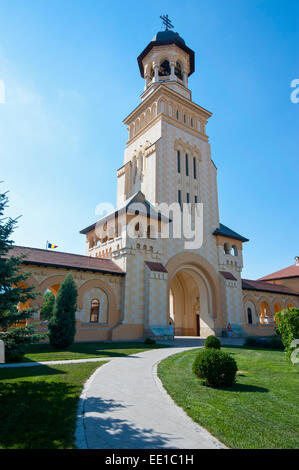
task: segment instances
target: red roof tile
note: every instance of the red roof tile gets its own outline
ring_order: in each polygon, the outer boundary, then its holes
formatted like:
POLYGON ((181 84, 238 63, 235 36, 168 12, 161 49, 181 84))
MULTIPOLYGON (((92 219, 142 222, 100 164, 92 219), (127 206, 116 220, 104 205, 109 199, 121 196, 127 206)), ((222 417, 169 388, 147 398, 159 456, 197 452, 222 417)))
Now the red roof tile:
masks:
POLYGON ((242 280, 242 289, 249 290, 261 291, 277 293, 287 295, 294 295, 299 296, 299 293, 294 291, 287 287, 282 285, 277 285, 262 281, 258 280, 258 281, 243 279, 242 280))
POLYGON ((166 273, 168 272, 162 263, 158 262, 145 261, 145 263, 149 268, 152 271, 166 273))
POLYGON ((228 280, 238 281, 237 280, 237 279, 231 272, 223 271, 219 271, 222 276, 226 278, 228 280))
POLYGON ((290 266, 263 277, 258 280, 271 280, 287 278, 292 277, 299 277, 299 265, 294 264, 290 266))
POLYGON ((110 259, 98 258, 80 255, 62 252, 19 246, 13 246, 6 257, 25 255, 24 264, 31 264, 44 265, 62 268, 75 269, 108 273, 120 275, 126 274, 110 259))

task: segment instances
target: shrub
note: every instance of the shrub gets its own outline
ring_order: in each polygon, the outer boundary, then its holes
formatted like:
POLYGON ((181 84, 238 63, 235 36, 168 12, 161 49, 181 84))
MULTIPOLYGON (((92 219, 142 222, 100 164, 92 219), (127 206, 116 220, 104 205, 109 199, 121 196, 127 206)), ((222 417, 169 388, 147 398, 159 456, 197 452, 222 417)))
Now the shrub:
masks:
POLYGON ((148 337, 147 337, 144 342, 146 344, 152 345, 156 344, 156 340, 152 338, 148 337))
POLYGON ((294 307, 285 309, 275 314, 276 331, 280 336, 286 352, 287 352, 287 357, 290 359, 293 348, 291 344, 294 340, 299 338, 299 309, 294 307))
POLYGON ((45 295, 44 299, 43 304, 40 310, 40 316, 42 320, 50 320, 53 314, 53 310, 55 301, 55 297, 53 293, 51 292, 47 292, 45 295))
POLYGON ((27 345, 38 341, 47 335, 34 334, 34 325, 30 326, 22 327, 14 327, 10 328, 6 331, 0 333, 0 340, 3 340, 5 345, 5 362, 17 362, 21 361, 26 351, 27 345))
POLYGON ((212 336, 207 337, 204 343, 204 347, 207 349, 213 348, 214 349, 220 350, 221 348, 221 344, 219 339, 215 336, 211 335, 212 336))
POLYGON ((77 289, 73 278, 70 273, 64 280, 59 289, 54 305, 53 314, 49 322, 49 337, 51 345, 57 349, 65 349, 73 343, 76 331, 76 319, 75 317, 76 313, 77 289))
POLYGON ((237 367, 236 361, 228 353, 214 349, 203 349, 197 355, 193 364, 193 371, 199 378, 204 379, 209 386, 217 388, 222 387, 227 387, 232 385, 235 383, 237 367))

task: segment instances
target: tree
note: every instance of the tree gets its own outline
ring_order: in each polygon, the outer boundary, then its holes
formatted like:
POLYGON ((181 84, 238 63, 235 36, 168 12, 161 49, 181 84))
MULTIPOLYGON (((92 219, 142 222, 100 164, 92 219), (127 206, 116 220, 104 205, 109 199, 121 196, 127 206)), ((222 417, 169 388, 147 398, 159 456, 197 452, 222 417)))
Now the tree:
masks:
POLYGON ((42 306, 40 310, 41 319, 44 320, 50 320, 53 314, 53 310, 54 306, 55 298, 54 294, 51 292, 47 292, 44 297, 43 305, 42 306))
POLYGON ((16 226, 18 219, 13 219, 8 217, 4 217, 4 212, 8 205, 8 200, 7 193, 0 193, 0 328, 1 332, 0 339, 4 341, 5 345, 7 359, 18 358, 24 354, 26 344, 38 340, 42 337, 34 334, 34 328, 30 326, 15 328, 11 327, 22 320, 30 318, 34 310, 30 308, 18 309, 19 304, 24 304, 29 300, 35 299, 37 293, 33 292, 34 287, 28 286, 25 283, 31 273, 20 273, 20 268, 23 261, 24 257, 8 256, 9 252, 12 248, 14 242, 11 238, 13 232, 16 226))
POLYGON ((294 348, 292 344, 294 340, 299 339, 299 308, 292 307, 287 309, 283 309, 282 311, 275 314, 276 331, 280 336, 286 352, 289 360, 294 348))
POLYGON ((60 287, 54 305, 53 314, 49 322, 49 336, 51 345, 58 349, 65 349, 73 343, 76 331, 76 304, 78 295, 76 286, 72 275, 70 274, 66 276, 66 277, 60 287))

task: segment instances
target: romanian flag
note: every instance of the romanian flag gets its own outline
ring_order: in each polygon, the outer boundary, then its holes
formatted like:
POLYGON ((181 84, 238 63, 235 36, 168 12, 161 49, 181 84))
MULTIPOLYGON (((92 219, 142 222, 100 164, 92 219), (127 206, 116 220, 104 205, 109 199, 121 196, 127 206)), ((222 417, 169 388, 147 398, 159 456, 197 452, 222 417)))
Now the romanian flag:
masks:
POLYGON ((47 249, 54 249, 58 247, 58 246, 55 245, 50 243, 47 241, 47 249))

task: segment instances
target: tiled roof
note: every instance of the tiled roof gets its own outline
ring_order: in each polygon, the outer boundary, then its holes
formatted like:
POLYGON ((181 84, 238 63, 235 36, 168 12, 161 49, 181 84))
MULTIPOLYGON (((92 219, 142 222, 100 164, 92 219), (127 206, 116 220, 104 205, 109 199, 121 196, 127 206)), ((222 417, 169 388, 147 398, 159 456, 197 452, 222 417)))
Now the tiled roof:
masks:
POLYGON ((237 279, 231 272, 225 271, 219 271, 220 273, 225 279, 230 280, 237 281, 237 279))
POLYGON ((168 272, 162 263, 158 262, 145 261, 145 263, 149 268, 152 271, 166 273, 168 272))
POLYGON ((271 280, 287 278, 292 277, 299 277, 299 265, 294 264, 290 266, 263 277, 258 280, 271 280))
POLYGON ((236 232, 232 230, 228 227, 220 223, 218 228, 212 233, 215 235, 220 235, 235 239, 245 242, 249 241, 250 240, 242 236, 236 232))
POLYGON ((130 213, 135 215, 139 214, 145 216, 158 220, 162 220, 166 222, 170 222, 170 219, 164 216, 159 212, 157 212, 153 205, 148 201, 145 198, 144 194, 140 191, 139 191, 125 201, 122 205, 105 216, 97 222, 81 230, 79 234, 85 234, 89 232, 95 228, 97 223, 99 222, 102 224, 112 218, 117 216, 119 214, 126 213, 130 213), (136 207, 138 211, 138 214, 136 213, 136 207))
POLYGON ((14 256, 20 256, 25 255, 24 264, 32 264, 43 265, 61 268, 76 269, 88 271, 94 271, 119 275, 123 275, 125 274, 111 259, 98 258, 74 254, 42 249, 18 246, 14 246, 8 253, 7 257, 14 256))
POLYGON ((294 295, 299 296, 299 293, 294 291, 287 287, 282 285, 273 284, 266 282, 258 280, 259 281, 252 280, 242 279, 242 289, 269 292, 277 293, 287 295, 294 295))

